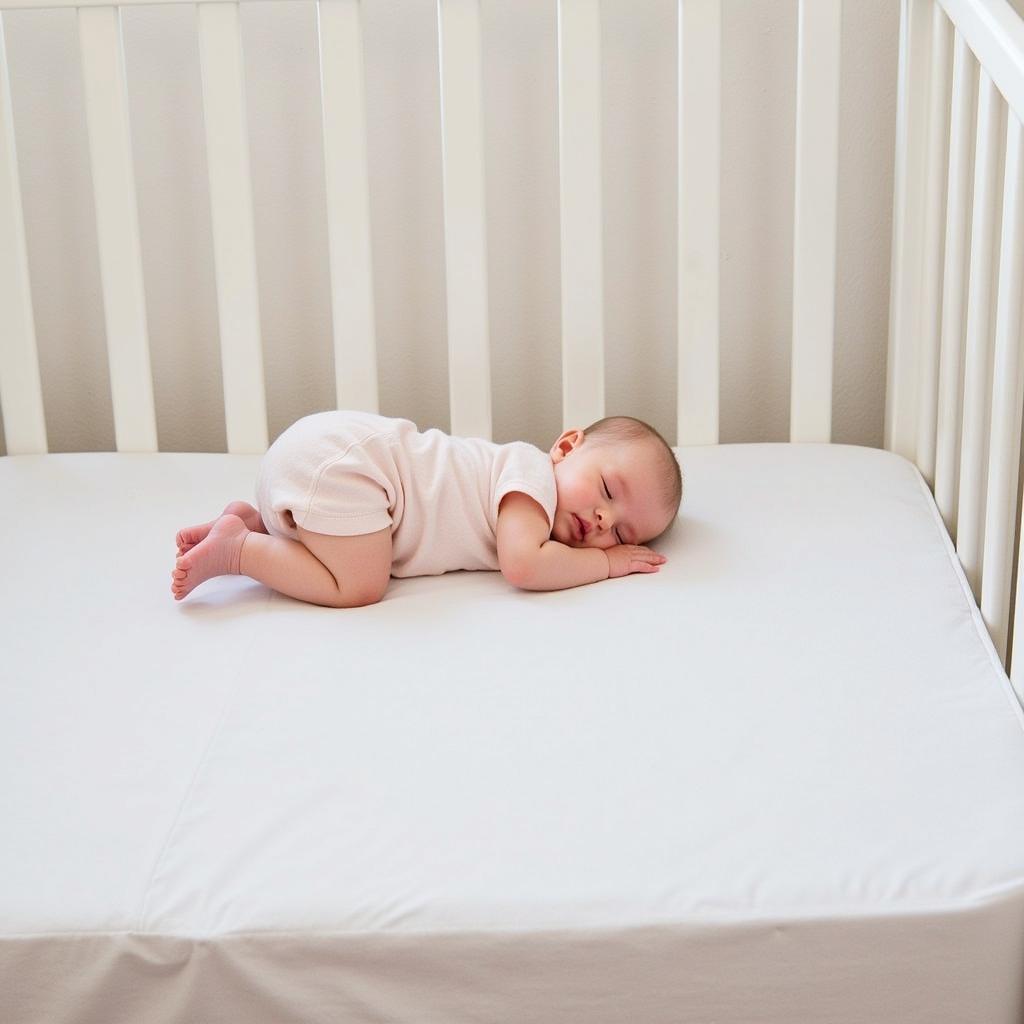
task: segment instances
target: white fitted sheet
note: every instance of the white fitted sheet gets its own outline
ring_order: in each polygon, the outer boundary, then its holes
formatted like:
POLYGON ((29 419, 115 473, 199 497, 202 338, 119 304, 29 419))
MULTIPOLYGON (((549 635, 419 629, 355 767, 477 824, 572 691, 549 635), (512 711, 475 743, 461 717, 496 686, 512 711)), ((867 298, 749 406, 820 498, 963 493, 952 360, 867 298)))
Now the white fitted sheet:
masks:
POLYGON ((661 571, 548 594, 514 590, 497 572, 393 580, 383 602, 343 611, 300 604, 241 577, 212 580, 179 604, 169 594, 175 531, 253 493, 257 456, 84 454, 0 458, 2 681, 0 701, 0 1020, 26 1022, 526 1022, 861 1022, 1010 1024, 1021 1020, 1024 949, 1024 735, 1021 714, 924 483, 911 463, 882 450, 836 445, 755 444, 678 448, 687 484, 680 519, 654 546, 670 559, 661 571))

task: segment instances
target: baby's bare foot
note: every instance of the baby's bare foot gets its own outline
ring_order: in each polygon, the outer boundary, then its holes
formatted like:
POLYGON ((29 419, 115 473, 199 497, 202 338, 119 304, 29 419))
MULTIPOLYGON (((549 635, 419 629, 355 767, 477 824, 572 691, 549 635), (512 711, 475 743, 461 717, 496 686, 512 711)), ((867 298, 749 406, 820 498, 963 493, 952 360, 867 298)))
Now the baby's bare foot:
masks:
MULTIPOLYGON (((177 551, 179 556, 185 554, 207 537, 213 527, 220 517, 203 524, 184 528, 176 535, 177 551)), ((262 521, 257 509, 248 503, 241 501, 232 501, 224 510, 220 516, 232 514, 240 517, 250 531, 259 532, 265 532, 262 526, 262 521)))
POLYGON ((186 553, 207 537, 218 519, 214 519, 206 523, 184 528, 176 534, 177 554, 180 556, 186 553))
POLYGON ((216 576, 239 573, 240 555, 244 540, 250 531, 243 520, 235 514, 225 514, 214 522, 206 537, 183 555, 178 557, 172 576, 172 590, 175 600, 181 600, 201 583, 216 576))

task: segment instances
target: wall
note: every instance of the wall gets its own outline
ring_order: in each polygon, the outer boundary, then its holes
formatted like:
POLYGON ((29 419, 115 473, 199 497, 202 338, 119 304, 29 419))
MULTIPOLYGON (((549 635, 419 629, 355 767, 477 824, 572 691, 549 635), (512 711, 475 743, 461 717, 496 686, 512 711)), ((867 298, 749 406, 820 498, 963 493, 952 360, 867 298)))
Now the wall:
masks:
MULTIPOLYGON (((786 441, 788 433, 797 0, 725 0, 723 8, 721 295, 721 441, 786 441)), ((495 441, 523 439, 547 448, 561 430, 556 11, 554 0, 482 0, 490 301, 495 441)), ((194 7, 126 8, 123 23, 160 444, 164 450, 225 450, 225 438, 194 7)), ((605 300, 607 411, 646 418, 675 444, 676 0, 603 0, 605 300)), ((75 12, 46 10, 4 14, 29 254, 51 451, 114 448, 75 12)), ((444 263, 436 6, 433 0, 363 0, 375 280, 382 412, 448 430, 444 263)), ((307 412, 334 406, 315 5, 269 1, 242 7, 260 294, 271 438, 307 412)), ((899 6, 894 0, 860 0, 844 3, 841 81, 834 430, 837 442, 881 446, 883 430, 899 6)))

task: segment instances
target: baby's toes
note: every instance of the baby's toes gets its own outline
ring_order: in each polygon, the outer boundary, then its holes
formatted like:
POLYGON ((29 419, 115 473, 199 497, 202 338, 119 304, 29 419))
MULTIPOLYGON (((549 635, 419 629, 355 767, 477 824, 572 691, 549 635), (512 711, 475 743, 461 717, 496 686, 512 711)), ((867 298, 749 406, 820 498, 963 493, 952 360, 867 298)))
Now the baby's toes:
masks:
POLYGON ((176 540, 177 544, 177 554, 180 556, 187 552, 198 543, 191 530, 183 530, 178 533, 176 540))

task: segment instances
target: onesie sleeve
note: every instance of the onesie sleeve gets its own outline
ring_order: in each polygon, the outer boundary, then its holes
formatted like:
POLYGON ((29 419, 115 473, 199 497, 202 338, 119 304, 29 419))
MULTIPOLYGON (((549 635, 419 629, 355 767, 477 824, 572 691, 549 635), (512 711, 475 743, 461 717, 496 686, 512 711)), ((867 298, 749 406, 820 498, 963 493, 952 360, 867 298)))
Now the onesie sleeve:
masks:
POLYGON ((498 508, 503 497, 509 492, 519 491, 527 494, 540 504, 548 518, 549 531, 553 529, 557 498, 554 469, 549 455, 533 445, 523 442, 514 442, 503 447, 495 466, 491 508, 493 523, 497 523, 498 508))

